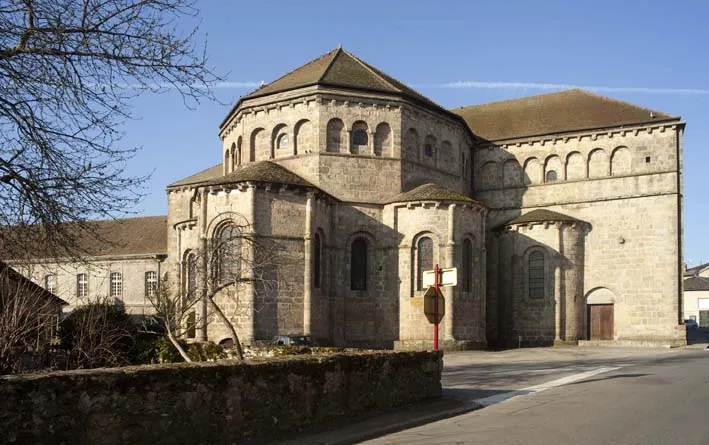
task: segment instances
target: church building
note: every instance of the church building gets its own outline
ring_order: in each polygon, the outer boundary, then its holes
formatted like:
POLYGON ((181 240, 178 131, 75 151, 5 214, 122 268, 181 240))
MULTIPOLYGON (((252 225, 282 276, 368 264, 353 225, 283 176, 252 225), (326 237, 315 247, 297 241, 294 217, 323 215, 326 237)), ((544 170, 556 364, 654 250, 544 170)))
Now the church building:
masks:
POLYGON ((423 312, 423 272, 435 266, 457 269, 457 286, 444 288, 444 316, 440 326, 440 346, 452 349, 611 342, 629 345, 681 345, 686 341, 682 317, 682 139, 685 123, 677 117, 576 89, 448 110, 339 47, 240 98, 218 127, 223 162, 167 186, 168 214, 164 224, 165 246, 152 254, 176 291, 196 301, 194 339, 224 342, 230 335, 202 296, 217 289, 217 300, 245 343, 267 341, 277 334, 308 333, 320 344, 418 349, 431 347, 433 330, 423 312), (240 275, 230 287, 228 273, 240 275))

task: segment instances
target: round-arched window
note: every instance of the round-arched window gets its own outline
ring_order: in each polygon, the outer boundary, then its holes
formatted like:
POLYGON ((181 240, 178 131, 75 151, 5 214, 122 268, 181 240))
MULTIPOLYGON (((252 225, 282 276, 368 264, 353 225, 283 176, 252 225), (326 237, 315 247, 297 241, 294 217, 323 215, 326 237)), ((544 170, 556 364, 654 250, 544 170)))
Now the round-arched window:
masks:
POLYGON ((546 182, 556 182, 557 180, 557 172, 554 170, 548 170, 546 174, 546 182))
POLYGON ((290 142, 289 139, 289 135, 287 134, 282 134, 278 136, 277 143, 277 149, 281 149, 286 148, 288 147, 290 142))
POLYGON ((362 130, 355 130, 353 133, 352 137, 353 145, 368 145, 368 135, 366 131, 362 130))

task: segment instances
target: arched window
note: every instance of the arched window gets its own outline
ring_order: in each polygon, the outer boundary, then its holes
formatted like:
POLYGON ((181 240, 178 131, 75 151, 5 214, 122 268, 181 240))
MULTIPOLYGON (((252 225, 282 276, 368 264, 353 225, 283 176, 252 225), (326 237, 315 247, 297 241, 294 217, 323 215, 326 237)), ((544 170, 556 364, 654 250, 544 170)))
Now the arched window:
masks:
POLYGON ((184 283, 184 298, 189 301, 196 299, 197 285, 197 261, 194 253, 189 253, 184 263, 184 271, 183 275, 184 283))
POLYGON ((367 276, 368 248, 366 239, 360 237, 353 241, 351 247, 351 290, 367 290, 367 276))
POLYGON ((313 239, 313 246, 312 244, 313 251, 312 253, 313 257, 313 288, 320 288, 321 276, 321 262, 322 252, 321 239, 320 235, 316 233, 313 239))
POLYGON ((222 284, 238 281, 241 273, 241 233, 238 227, 228 224, 219 230, 216 238, 215 253, 217 257, 216 267, 218 283, 222 284))
POLYGON ((545 261, 544 254, 538 250, 529 254, 528 279, 528 284, 529 298, 534 298, 538 299, 544 297, 545 279, 545 261))
POLYGON ((277 141, 277 149, 283 149, 288 148, 290 144, 289 135, 284 133, 279 135, 277 141))
POLYGON ((472 292, 472 281, 473 267, 472 263, 473 257, 473 245, 471 239, 464 239, 462 247, 462 284, 461 282, 463 292, 472 292))
POLYGON ((554 170, 550 170, 546 172, 546 182, 548 183, 557 181, 557 172, 554 170))
POLYGON ((432 145, 430 144, 425 144, 424 149, 424 155, 427 157, 433 157, 434 150, 432 145))
POLYGON ((416 290, 423 290, 423 273, 424 271, 433 269, 433 240, 429 237, 421 237, 417 244, 417 250, 416 254, 417 258, 417 268, 416 272, 417 282, 416 290))
POLYGON ((364 130, 357 130, 353 132, 352 141, 353 141, 353 145, 360 146, 364 146, 368 145, 368 135, 366 131, 364 130))
POLYGON ((110 297, 118 298, 122 296, 122 277, 121 273, 117 272, 111 272, 110 275, 110 297))

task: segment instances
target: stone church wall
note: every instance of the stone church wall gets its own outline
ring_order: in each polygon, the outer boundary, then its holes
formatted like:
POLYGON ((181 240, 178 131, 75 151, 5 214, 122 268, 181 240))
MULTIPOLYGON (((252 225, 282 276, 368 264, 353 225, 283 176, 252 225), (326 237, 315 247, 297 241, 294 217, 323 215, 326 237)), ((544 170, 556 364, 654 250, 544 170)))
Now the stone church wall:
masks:
MULTIPOLYGON (((672 342, 681 341, 682 333, 678 324, 681 245, 679 179, 680 165, 678 140, 682 129, 673 124, 615 130, 600 134, 578 134, 541 143, 537 141, 510 143, 503 147, 482 148, 476 151, 478 197, 492 207, 487 226, 492 227, 535 209, 541 208, 565 214, 589 223, 591 227, 585 242, 584 275, 584 298, 595 288, 608 288, 615 296, 615 340, 672 342), (557 169, 558 180, 545 182, 547 171, 557 169), (525 184, 515 183, 511 178, 518 178, 525 184)), ((504 283, 498 278, 497 283, 491 280, 491 295, 499 294, 504 283)), ((498 270, 505 269, 508 259, 497 258, 498 270)))

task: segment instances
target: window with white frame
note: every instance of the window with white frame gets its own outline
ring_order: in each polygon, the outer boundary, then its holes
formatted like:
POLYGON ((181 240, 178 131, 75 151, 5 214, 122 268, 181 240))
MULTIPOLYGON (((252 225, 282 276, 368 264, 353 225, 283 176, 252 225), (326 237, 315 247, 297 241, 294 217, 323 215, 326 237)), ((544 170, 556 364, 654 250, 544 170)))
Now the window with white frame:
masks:
POLYGON ((52 274, 50 274, 45 276, 45 289, 50 292, 54 293, 56 286, 56 275, 52 274))
POLYGON ((122 277, 121 273, 117 272, 112 272, 110 275, 110 297, 118 298, 122 296, 122 277))
POLYGON ((88 296, 88 281, 87 274, 81 273, 76 275, 76 296, 80 298, 84 298, 88 296))
POLYGON ((149 271, 145 273, 145 297, 152 297, 156 295, 158 282, 157 277, 157 273, 154 271, 149 271))

